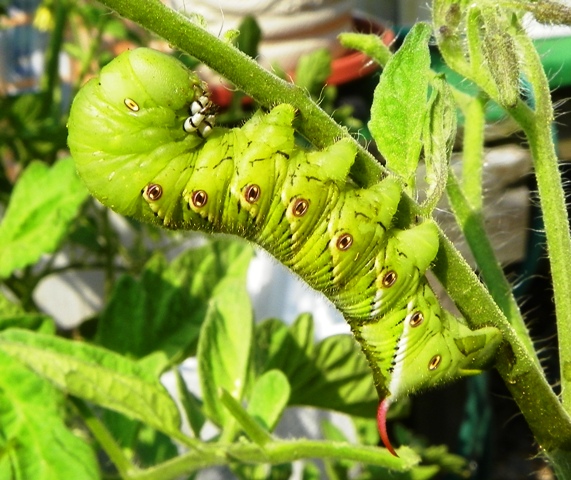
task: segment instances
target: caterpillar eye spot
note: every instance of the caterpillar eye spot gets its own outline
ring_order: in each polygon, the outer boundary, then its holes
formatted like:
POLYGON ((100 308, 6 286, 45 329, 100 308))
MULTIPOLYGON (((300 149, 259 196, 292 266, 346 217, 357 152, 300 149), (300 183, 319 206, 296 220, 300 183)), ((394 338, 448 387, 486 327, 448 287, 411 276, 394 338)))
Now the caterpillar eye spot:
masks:
POLYGON ((292 212, 295 217, 300 217, 304 216, 307 212, 309 207, 309 203, 308 200, 304 199, 296 199, 294 203, 292 208, 292 212))
POLYGON ((152 201, 156 201, 160 199, 163 193, 163 190, 161 186, 157 184, 149 184, 146 188, 144 193, 148 199, 148 200, 152 201))
POLYGON ((124 101, 125 106, 130 110, 134 112, 138 112, 140 108, 138 104, 133 100, 129 98, 125 98, 124 101))
POLYGON ((192 202, 195 207, 200 208, 205 206, 208 200, 208 196, 206 192, 203 190, 198 190, 193 192, 192 197, 192 202))
POLYGON ((428 367, 428 369, 432 371, 434 370, 440 365, 441 361, 441 356, 439 355, 435 355, 430 361, 428 367))
POLYGON ((346 233, 341 235, 338 239, 336 243, 337 248, 342 251, 345 251, 349 249, 353 243, 353 238, 351 234, 346 233))
POLYGON ((424 317, 422 313, 418 311, 414 313, 410 319, 410 324, 413 328, 418 326, 423 323, 424 317))
POLYGON ((255 203, 260 197, 261 193, 261 189, 258 185, 254 184, 252 184, 247 187, 245 191, 244 197, 247 202, 251 204, 255 203))
POLYGON ((395 284, 397 280, 398 276, 398 274, 394 271, 388 271, 390 272, 386 273, 382 280, 382 286, 385 288, 389 288, 395 284))

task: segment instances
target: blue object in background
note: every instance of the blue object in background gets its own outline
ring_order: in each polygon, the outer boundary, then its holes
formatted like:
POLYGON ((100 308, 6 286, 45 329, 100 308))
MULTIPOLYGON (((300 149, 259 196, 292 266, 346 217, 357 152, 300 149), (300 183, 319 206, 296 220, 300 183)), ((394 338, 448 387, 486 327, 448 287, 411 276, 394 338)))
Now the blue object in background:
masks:
POLYGON ((21 93, 38 91, 39 81, 44 69, 44 53, 49 33, 39 31, 33 24, 35 13, 41 0, 13 0, 7 8, 8 15, 3 19, 3 27, 0 31, 0 76, 0 95, 13 95, 21 93))

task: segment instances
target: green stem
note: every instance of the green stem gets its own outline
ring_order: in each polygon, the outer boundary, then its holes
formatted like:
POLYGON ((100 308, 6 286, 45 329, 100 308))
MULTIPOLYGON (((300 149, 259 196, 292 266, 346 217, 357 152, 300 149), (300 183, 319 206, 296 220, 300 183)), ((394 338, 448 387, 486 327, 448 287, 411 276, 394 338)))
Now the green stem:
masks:
MULTIPOLYGON (((520 59, 519 64, 532 88, 536 104, 535 112, 520 100, 508 112, 519 124, 527 136, 535 168, 543 213, 554 286, 561 362, 562 367, 563 407, 534 361, 526 354, 527 350, 514 330, 493 314, 487 299, 474 291, 465 293, 464 287, 457 284, 466 272, 464 267, 453 258, 457 254, 452 247, 442 243, 436 268, 438 276, 444 278, 444 286, 474 324, 487 320, 502 330, 507 343, 498 356, 498 369, 527 420, 539 443, 546 451, 571 451, 571 420, 567 413, 571 404, 570 393, 565 375, 569 375, 571 352, 571 298, 568 294, 571 289, 571 270, 565 267, 571 255, 571 244, 568 221, 556 158, 551 138, 551 125, 553 114, 547 81, 538 55, 531 41, 517 23, 517 18, 512 16, 512 33, 520 59), (471 296, 476 296, 481 304, 469 306, 471 296)), ((443 35, 439 47, 447 64, 487 93, 492 100, 501 105, 496 88, 489 89, 489 77, 482 68, 471 68, 458 44, 456 37, 443 35)), ((434 20, 436 30, 446 32, 446 20, 444 16, 434 20)), ((434 12, 447 12, 445 0, 435 0, 434 12)))
POLYGON ((492 297, 516 332, 520 340, 525 347, 530 358, 534 360, 537 368, 541 371, 541 366, 536 354, 535 349, 516 301, 513 295, 511 286, 507 280, 497 259, 492 245, 485 231, 482 211, 473 209, 460 188, 453 172, 450 172, 447 188, 448 197, 456 219, 474 256, 482 277, 492 297))
POLYGON ((522 68, 533 89, 535 104, 535 112, 520 103, 512 113, 515 120, 520 124, 526 135, 532 155, 542 211, 553 283, 558 335, 561 374, 562 402, 567 412, 571 412, 571 295, 571 269, 567 268, 571 254, 571 236, 558 162, 552 137, 553 108, 547 78, 543 70, 540 58, 532 42, 518 25, 516 27, 516 40, 523 55, 522 68))
MULTIPOLYGON (((103 36, 104 28, 110 18, 102 15, 98 18, 95 26, 89 33, 95 32, 94 36, 90 35, 88 45, 86 51, 79 60, 80 64, 79 72, 73 86, 74 93, 76 92, 84 82, 85 78, 89 71, 91 64, 97 53, 99 48, 101 48, 101 40, 103 36)), ((79 22, 70 22, 72 28, 76 30, 76 35, 74 36, 78 39, 79 35, 77 26, 79 22)), ((76 8, 76 15, 79 16, 79 15, 76 8)))
POLYGON ((104 242, 103 249, 104 247, 104 257, 105 269, 104 267, 105 276, 104 287, 105 297, 108 299, 113 289, 115 277, 115 252, 117 251, 115 247, 115 233, 111 225, 109 216, 110 214, 109 210, 105 209, 100 211, 100 217, 102 224, 102 230, 104 242))
MULTIPOLYGON (((289 103, 297 108, 303 120, 300 124, 300 131, 318 147, 324 147, 333 143, 341 137, 348 136, 346 129, 340 126, 311 100, 303 89, 285 81, 267 71, 252 59, 231 45, 221 41, 173 10, 165 6, 158 0, 150 0, 143 2, 135 2, 131 0, 100 0, 103 4, 111 8, 121 15, 138 23, 168 40, 169 44, 187 52, 220 74, 259 103, 267 107, 282 103, 289 103)), ((380 164, 353 138, 359 153, 351 172, 355 181, 365 187, 375 184, 385 173, 380 164)))
POLYGON ((482 183, 483 183, 483 163, 484 154, 483 147, 484 143, 485 117, 485 108, 487 102, 483 95, 479 95, 471 100, 463 112, 465 117, 462 157, 462 191, 472 208, 476 211, 482 211, 483 205, 482 183))
POLYGON ((120 474, 121 478, 131 478, 138 470, 125 455, 123 451, 112 436, 107 429, 93 413, 84 401, 76 397, 69 397, 71 402, 75 407, 82 417, 84 422, 91 432, 101 447, 106 453, 116 467, 120 474))
POLYGON ((235 420, 237 420, 244 431, 252 441, 261 446, 263 446, 272 441, 272 437, 269 432, 256 422, 240 404, 224 389, 222 389, 220 397, 223 404, 230 412, 235 420))
POLYGON ((521 313, 512 292, 512 288, 505 276, 484 227, 482 186, 483 182, 485 111, 487 100, 485 95, 482 93, 466 104, 462 104, 465 120, 462 162, 462 189, 459 185, 453 172, 449 172, 449 179, 447 190, 451 207, 471 250, 486 285, 495 301, 517 333, 527 350, 528 354, 535 362, 538 368, 541 368, 533 344, 521 313))
POLYGON ((227 465, 237 460, 248 463, 268 463, 273 464, 286 463, 308 458, 345 459, 382 467, 387 470, 385 474, 389 475, 388 470, 399 472, 407 471, 418 462, 418 457, 409 450, 398 449, 402 457, 395 457, 387 451, 377 447, 353 445, 345 443, 313 440, 294 440, 267 443, 263 448, 255 444, 244 442, 229 444, 205 444, 201 452, 191 451, 147 470, 135 473, 128 477, 131 480, 155 480, 173 478, 201 469, 213 466, 227 465))
POLYGON ((63 37, 67 18, 67 12, 69 8, 65 0, 57 0, 55 3, 55 24, 51 36, 49 47, 47 51, 46 58, 45 74, 42 80, 42 90, 45 94, 42 106, 43 116, 47 117, 53 115, 60 116, 59 112, 54 113, 52 111, 56 95, 56 89, 59 83, 59 57, 63 41, 63 37))

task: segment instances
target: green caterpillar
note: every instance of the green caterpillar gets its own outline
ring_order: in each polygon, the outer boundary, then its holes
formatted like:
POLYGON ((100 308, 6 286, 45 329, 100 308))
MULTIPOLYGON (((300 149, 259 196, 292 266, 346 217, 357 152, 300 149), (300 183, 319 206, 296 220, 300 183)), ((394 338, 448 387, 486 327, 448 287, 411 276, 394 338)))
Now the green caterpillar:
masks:
POLYGON ((392 226, 402 192, 398 181, 390 176, 368 189, 357 188, 347 177, 357 151, 351 142, 342 140, 321 151, 305 151, 294 144, 294 107, 282 103, 266 114, 259 112, 239 129, 213 128, 214 112, 204 85, 176 59, 145 48, 124 53, 104 68, 99 77, 88 82, 75 98, 69 118, 69 146, 80 175, 96 198, 116 212, 172 229, 186 229, 235 234, 255 242, 304 279, 313 288, 324 293, 344 315, 369 362, 381 401, 378 414, 379 426, 384 443, 394 453, 386 434, 385 415, 390 403, 413 392, 479 372, 490 364, 502 337, 492 326, 471 331, 463 321, 441 308, 424 275, 437 255, 438 239, 436 226, 430 219, 404 230, 392 226))

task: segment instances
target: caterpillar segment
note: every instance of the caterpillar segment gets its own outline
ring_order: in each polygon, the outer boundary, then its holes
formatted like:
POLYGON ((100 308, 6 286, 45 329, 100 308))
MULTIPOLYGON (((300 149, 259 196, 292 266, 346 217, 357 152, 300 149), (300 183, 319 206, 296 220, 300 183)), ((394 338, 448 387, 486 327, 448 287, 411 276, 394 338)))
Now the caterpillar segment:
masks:
POLYGON ((386 413, 391 403, 419 390, 479 372, 490 365, 502 337, 497 329, 490 327, 472 330, 460 319, 441 307, 425 276, 438 251, 438 229, 430 219, 402 230, 392 225, 402 194, 398 180, 389 176, 368 189, 358 188, 348 178, 356 153, 352 142, 342 140, 320 151, 306 151, 296 146, 292 124, 296 110, 288 104, 277 105, 268 113, 258 112, 240 128, 226 129, 214 126, 216 110, 203 83, 174 58, 146 48, 126 52, 102 69, 99 78, 89 81, 75 97, 69 120, 69 145, 79 173, 94 196, 119 213, 172 229, 185 229, 235 234, 258 244, 317 290, 323 292, 344 314, 371 367, 381 402, 377 415, 382 442, 394 453, 386 431, 386 413))

